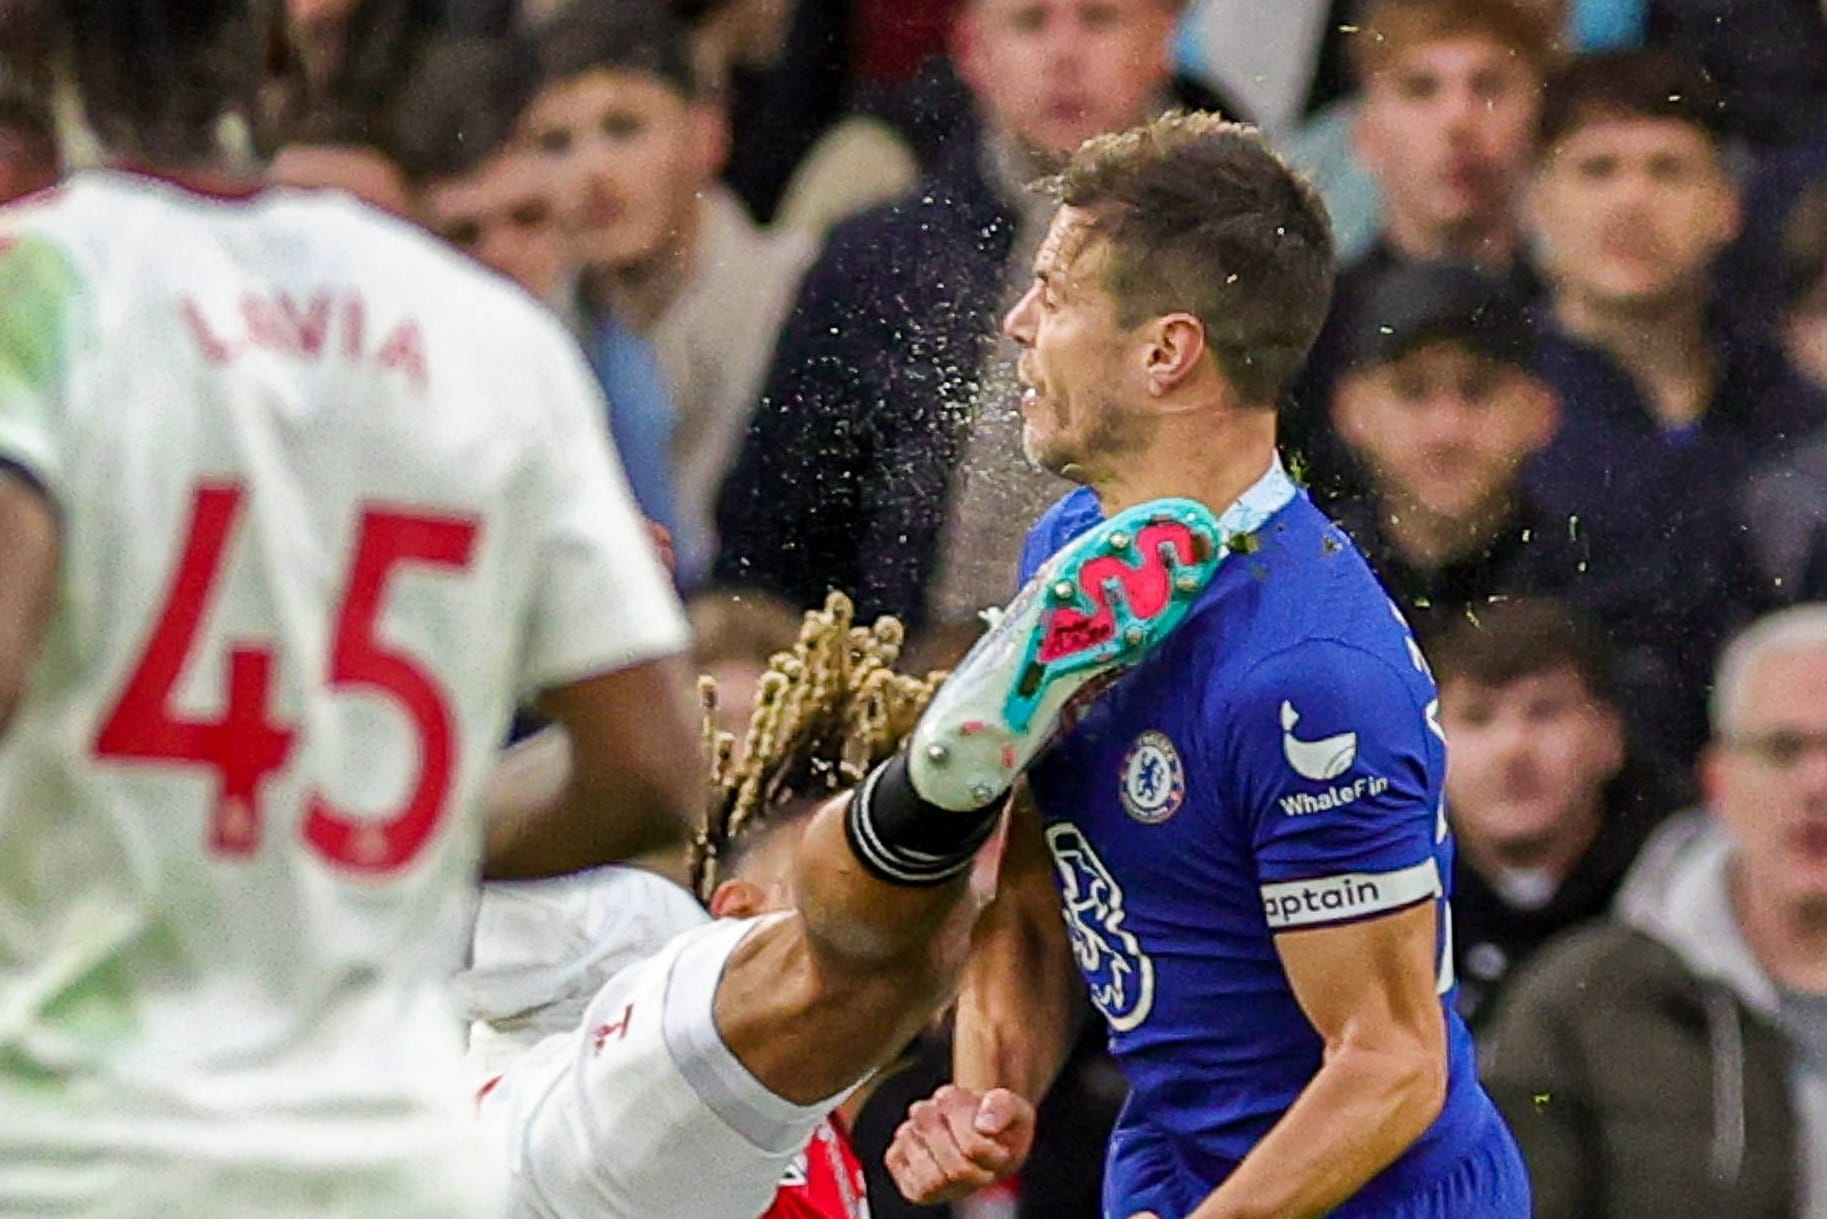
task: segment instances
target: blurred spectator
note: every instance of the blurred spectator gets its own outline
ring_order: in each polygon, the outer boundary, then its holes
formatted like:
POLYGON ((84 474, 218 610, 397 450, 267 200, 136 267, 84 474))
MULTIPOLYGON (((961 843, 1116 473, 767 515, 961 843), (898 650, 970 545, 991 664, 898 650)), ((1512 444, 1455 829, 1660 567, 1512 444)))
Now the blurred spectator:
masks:
POLYGON ((742 439, 785 316, 815 251, 804 237, 768 233, 755 225, 734 195, 715 183, 730 137, 720 102, 699 88, 685 29, 655 0, 622 0, 612 7, 577 6, 541 27, 537 37, 541 85, 524 121, 529 136, 557 177, 588 313, 611 317, 652 343, 676 405, 670 467, 680 516, 674 531, 682 582, 689 586, 702 575, 714 550, 714 510, 717 491, 742 439))
POLYGON ((841 226, 810 273, 780 343, 761 407, 720 503, 720 580, 770 589, 797 604, 812 604, 831 586, 853 592, 863 614, 895 613, 915 627, 930 617, 963 622, 1010 587, 1026 526, 1066 485, 1030 467, 1019 451, 1019 392, 1011 344, 996 341, 998 313, 1025 291, 1052 204, 1027 188, 1049 156, 1069 151, 1090 135, 1129 126, 1166 104, 1170 42, 1178 5, 1171 0, 967 0, 956 36, 957 62, 984 119, 981 138, 956 138, 941 169, 907 199, 841 226))
MULTIPOLYGON (((1756 472, 1747 487, 1744 517, 1759 572, 1781 601, 1827 601, 1827 430, 1822 430, 1756 472)), ((1785 305, 1781 333, 1792 362, 1818 385, 1827 386, 1827 177, 1805 191, 1793 211, 1784 236, 1778 276, 1785 305)))
POLYGON ((1761 149, 1778 148, 1817 134, 1827 120, 1827 10, 1816 0, 1649 0, 1647 35, 1650 44, 1664 46, 1703 67, 1723 93, 1723 129, 1761 149))
POLYGON ((1789 213, 1782 230, 1778 276, 1783 302, 1781 336, 1786 354, 1795 368, 1819 387, 1827 390, 1827 174, 1809 184, 1789 213))
POLYGON ((514 36, 493 39, 451 37, 431 43, 414 65, 393 118, 394 141, 413 185, 417 215, 428 228, 512 280, 568 318, 584 335, 587 352, 609 404, 608 424, 642 514, 671 531, 678 521, 669 464, 673 403, 652 350, 644 340, 609 320, 592 327, 574 313, 575 281, 558 221, 557 202, 544 162, 516 133, 537 81, 531 49, 514 36))
POLYGON ((1779 349, 1709 319, 1710 270, 1739 225, 1739 193, 1724 161, 1717 98, 1693 68, 1661 52, 1631 52, 1578 59, 1550 82, 1542 120, 1542 159, 1533 192, 1532 214, 1553 291, 1540 368, 1565 402, 1564 426, 1531 478, 1542 501, 1611 540, 1616 553, 1655 557, 1678 543, 1682 559, 1645 568, 1643 595, 1673 607, 1689 602, 1686 627, 1669 633, 1663 649, 1690 692, 1677 712, 1685 717, 1690 749, 1703 732, 1698 701, 1721 633, 1769 596, 1755 579, 1737 527, 1742 484, 1751 468, 1827 421, 1827 398, 1792 368, 1779 349))
POLYGON ((301 60, 281 102, 278 123, 280 144, 268 168, 269 180, 299 189, 341 189, 380 209, 404 216, 410 212, 409 190, 390 137, 389 113, 427 27, 425 12, 417 0, 288 0, 287 14, 293 47, 301 60))
POLYGON ((60 155, 52 118, 48 111, 27 97, 16 93, 0 93, 0 206, 53 186, 62 175, 60 155))
MULTIPOLYGON (((1312 179, 1331 210, 1341 262, 1355 261, 1376 237, 1381 225, 1382 195, 1375 179, 1363 168, 1352 135, 1357 119, 1358 99, 1354 94, 1323 105, 1330 84, 1329 59, 1323 57, 1314 89, 1315 112, 1305 124, 1279 137, 1285 156, 1312 179)), ((1642 45, 1649 0, 1526 0, 1561 30, 1561 41, 1565 50, 1590 51, 1633 48, 1642 45)), ((1337 30, 1353 32, 1359 29, 1346 17, 1333 23, 1337 30)), ((1334 10, 1356 11, 1360 5, 1334 0, 1334 10)), ((1184 37, 1182 56, 1188 54, 1184 37)))
POLYGON ((715 681, 717 728, 734 734, 740 751, 761 678, 774 654, 790 650, 799 636, 802 620, 800 612, 780 599, 758 592, 731 592, 712 588, 690 597, 685 607, 693 635, 693 662, 697 671, 715 681))
MULTIPOLYGON (((799 165, 780 202, 779 221, 806 232, 819 233, 871 203, 899 197, 912 188, 919 173, 937 170, 945 153, 955 141, 975 138, 978 123, 972 87, 959 78, 959 64, 971 51, 964 43, 973 23, 953 22, 951 56, 932 56, 916 76, 895 90, 863 92, 856 101, 857 111, 824 133, 799 165)), ((1029 6, 1036 35, 1074 27, 1103 28, 1109 6, 1102 0, 1045 0, 1029 6)), ((1173 103, 1183 108, 1215 111, 1243 121, 1251 116, 1228 98, 1189 75, 1175 75, 1166 87, 1173 103)), ((1056 58, 1050 87, 1056 103, 1069 108, 1087 88, 1073 79, 1085 70, 1071 53, 1056 58)), ((1187 0, 1162 0, 1174 8, 1184 8, 1187 0)), ((962 13, 971 5, 957 0, 952 6, 962 13)), ((1093 82, 1088 87, 1094 92, 1104 87, 1093 82)))
POLYGON ((429 229, 550 305, 559 306, 570 280, 555 205, 539 160, 514 135, 532 93, 535 71, 525 47, 515 39, 452 38, 432 44, 414 65, 396 112, 396 145, 414 189, 416 210, 429 229))
POLYGON ((1340 273, 1333 304, 1333 320, 1316 344, 1283 429, 1289 447, 1306 454, 1313 486, 1323 500, 1350 488, 1349 468, 1327 425, 1327 405, 1342 353, 1342 320, 1359 309, 1364 287, 1389 268, 1418 259, 1458 259, 1508 278, 1525 301, 1536 294, 1539 284, 1526 255, 1521 211, 1524 189, 1532 161, 1540 85, 1556 49, 1557 20, 1530 0, 1369 0, 1349 49, 1363 91, 1354 126, 1356 151, 1385 196, 1381 233, 1364 254, 1340 273))
POLYGON ((1452 622, 1476 619, 1492 601, 1519 595, 1567 594, 1590 577, 1582 541, 1532 501, 1524 485, 1523 462, 1549 444, 1560 415, 1554 394, 1530 369, 1534 341, 1524 307, 1507 285, 1465 264, 1416 262, 1391 266, 1361 284, 1354 315, 1344 323, 1348 370, 1340 380, 1333 409, 1338 432, 1363 465, 1370 490, 1338 503, 1334 515, 1363 550, 1425 644, 1452 622))
POLYGON ((1500 601, 1447 628, 1429 652, 1439 684, 1441 719, 1451 746, 1445 796, 1458 847, 1453 898, 1453 940, 1461 1013, 1477 1027, 1512 971, 1554 934, 1603 915, 1651 828, 1677 805, 1684 786, 1659 767, 1633 755, 1612 683, 1609 651, 1598 629, 1551 599, 1500 601))
POLYGON ((1787 610, 1755 624, 1722 657, 1714 699, 1714 735, 1701 771, 1710 816, 1680 817, 1653 837, 1616 903, 1615 921, 1574 934, 1540 953, 1511 985, 1484 1040, 1484 1081, 1517 1134, 1532 1172, 1537 1219, 1717 1219, 1723 1216, 1817 1216, 1827 1202, 1827 606, 1787 610))
POLYGON ((1709 326, 1707 309, 1712 262, 1737 231, 1741 216, 1738 189, 1724 162, 1716 95, 1689 66, 1658 52, 1599 55, 1576 61, 1550 83, 1542 124, 1542 156, 1531 208, 1545 265, 1551 276, 1554 323, 1552 374, 1582 413, 1570 413, 1566 442, 1580 446, 1592 439, 1584 424, 1600 420, 1626 436, 1661 440, 1663 449, 1701 449, 1739 471, 1748 455, 1805 433, 1827 417, 1827 402, 1777 351, 1709 326))

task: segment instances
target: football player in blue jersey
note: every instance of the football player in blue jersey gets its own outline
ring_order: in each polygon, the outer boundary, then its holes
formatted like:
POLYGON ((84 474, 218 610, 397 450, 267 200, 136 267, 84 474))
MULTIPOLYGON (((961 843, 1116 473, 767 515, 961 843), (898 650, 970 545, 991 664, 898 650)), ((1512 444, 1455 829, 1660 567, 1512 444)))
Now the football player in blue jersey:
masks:
MULTIPOLYGON (((1021 574, 1111 515, 1163 496, 1199 502, 1218 516, 1222 563, 1175 633, 1080 714, 1031 769, 997 900, 982 925, 959 1005, 955 1083, 913 1107, 887 1158, 902 1191, 923 1202, 960 1196, 1017 1170, 1032 1141, 1033 1108, 1064 1057, 1072 958, 1109 1026, 1111 1046, 1133 1089, 1107 1154, 1106 1219, 1308 1218, 1527 1219, 1529 1187, 1513 1138, 1477 1081, 1471 1039, 1452 1009, 1448 893, 1452 847, 1441 805, 1445 753, 1433 681, 1413 636, 1359 553, 1294 484, 1277 458, 1275 405, 1322 323, 1330 290, 1332 246, 1324 207, 1251 130, 1204 115, 1177 115, 1086 144, 1052 185, 1061 206, 1037 258, 1035 282, 1004 323, 1022 351, 1024 443, 1033 461, 1083 483, 1033 528, 1021 574)), ((1141 534, 1114 539, 1146 553, 1158 543, 1141 534)))

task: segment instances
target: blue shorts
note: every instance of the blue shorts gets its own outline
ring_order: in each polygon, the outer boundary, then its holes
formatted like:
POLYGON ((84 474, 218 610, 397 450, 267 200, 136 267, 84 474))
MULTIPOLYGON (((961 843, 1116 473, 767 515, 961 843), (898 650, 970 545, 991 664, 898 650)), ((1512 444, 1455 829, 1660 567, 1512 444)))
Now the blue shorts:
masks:
MULTIPOLYGON (((1375 1188, 1332 1211, 1329 1219, 1531 1219, 1532 1205, 1527 1171, 1515 1140, 1501 1120, 1493 1124, 1491 1132, 1432 1181, 1393 1199, 1375 1188)), ((1103 1199, 1104 1219, 1124 1219, 1148 1211, 1167 1219, 1185 1219, 1216 1186, 1195 1181, 1179 1167, 1164 1140, 1149 1137, 1141 1130, 1119 1127, 1111 1142, 1103 1199)))

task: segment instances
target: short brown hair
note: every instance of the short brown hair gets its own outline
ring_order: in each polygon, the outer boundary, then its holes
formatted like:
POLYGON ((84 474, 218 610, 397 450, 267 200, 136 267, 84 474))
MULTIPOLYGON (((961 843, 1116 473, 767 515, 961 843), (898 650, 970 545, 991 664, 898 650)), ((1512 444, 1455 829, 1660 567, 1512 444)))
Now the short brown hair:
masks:
POLYGON ((1467 35, 1489 37, 1529 64, 1536 72, 1545 74, 1559 56, 1558 32, 1539 7, 1514 0, 1371 0, 1365 6, 1346 48, 1355 78, 1364 83, 1389 68, 1396 58, 1418 46, 1467 35))
POLYGON ((1652 49, 1578 56, 1547 80, 1539 123, 1539 145, 1544 153, 1574 132, 1596 122, 1612 119, 1673 120, 1694 127, 1718 146, 1725 138, 1723 101, 1719 90, 1698 66, 1668 51, 1652 49))
POLYGON ((1175 112, 1125 132, 1087 140, 1060 174, 1043 185, 1061 204, 1086 211, 1113 254, 1106 281, 1126 326, 1173 311, 1190 311, 1204 324, 1207 344, 1238 397, 1250 405, 1274 406, 1305 359, 1328 312, 1333 280, 1334 251, 1328 215, 1315 189, 1279 159, 1256 130, 1206 113, 1175 112))
POLYGON ((1568 670, 1578 675, 1594 699, 1616 705, 1610 648, 1605 637, 1593 623, 1560 601, 1550 598, 1520 598, 1495 601, 1453 621, 1433 642, 1428 652, 1441 687, 1458 678, 1495 689, 1526 678, 1568 670))

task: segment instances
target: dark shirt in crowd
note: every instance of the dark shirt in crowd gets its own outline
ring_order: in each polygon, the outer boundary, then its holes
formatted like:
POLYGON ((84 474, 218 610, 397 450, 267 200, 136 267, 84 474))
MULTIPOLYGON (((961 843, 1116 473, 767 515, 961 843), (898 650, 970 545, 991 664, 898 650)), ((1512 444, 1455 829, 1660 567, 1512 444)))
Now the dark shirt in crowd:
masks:
POLYGON ((1793 144, 1819 132, 1827 121, 1827 15, 1819 0, 1650 0, 1645 33, 1650 44, 1669 47, 1701 66, 1718 85, 1723 96, 1722 120, 1731 133, 1764 150, 1793 144))
POLYGON ((1742 490, 1752 471, 1827 422, 1827 399, 1769 345, 1743 340, 1719 341, 1719 385, 1701 418, 1686 428, 1663 429, 1636 383, 1606 352, 1550 329, 1539 339, 1537 368, 1561 399, 1563 422, 1552 444, 1529 464, 1530 493, 1554 515, 1579 524, 1592 538, 1594 570, 1600 571, 1598 615, 1615 633, 1646 646, 1662 672, 1641 675, 1650 688, 1672 682, 1679 693, 1660 715, 1657 744, 1676 756, 1690 757, 1705 738, 1704 699, 1717 649, 1739 625, 1779 600, 1767 581, 1759 578, 1743 528, 1742 490))
POLYGON ((1589 550, 1583 537, 1524 496, 1509 523, 1496 533, 1486 547, 1433 569, 1413 564, 1401 554, 1386 532, 1381 499, 1368 491, 1336 503, 1331 514, 1357 544, 1423 643, 1437 636, 1451 621, 1475 615, 1479 607, 1506 597, 1551 596, 1588 611, 1595 608, 1582 600, 1583 592, 1592 581, 1589 550))
POLYGON ((955 140, 939 170, 910 196, 839 225, 805 280, 797 306, 785 325, 756 415, 720 498, 717 524, 722 547, 713 576, 724 584, 762 587, 800 605, 818 604, 833 587, 850 592, 864 618, 889 612, 916 628, 924 622, 927 590, 935 573, 949 485, 987 344, 995 338, 998 301, 1014 239, 1014 220, 984 177, 975 139, 955 140))
POLYGON ((1539 903, 1508 893, 1473 867, 1462 850, 1455 861, 1453 904, 1455 970, 1459 985, 1458 1009, 1475 1030, 1491 1012, 1495 999, 1516 968, 1553 936, 1605 915, 1648 836, 1663 819, 1690 799, 1689 784, 1673 782, 1671 767, 1635 759, 1605 787, 1603 814, 1595 837, 1568 875, 1539 903))

